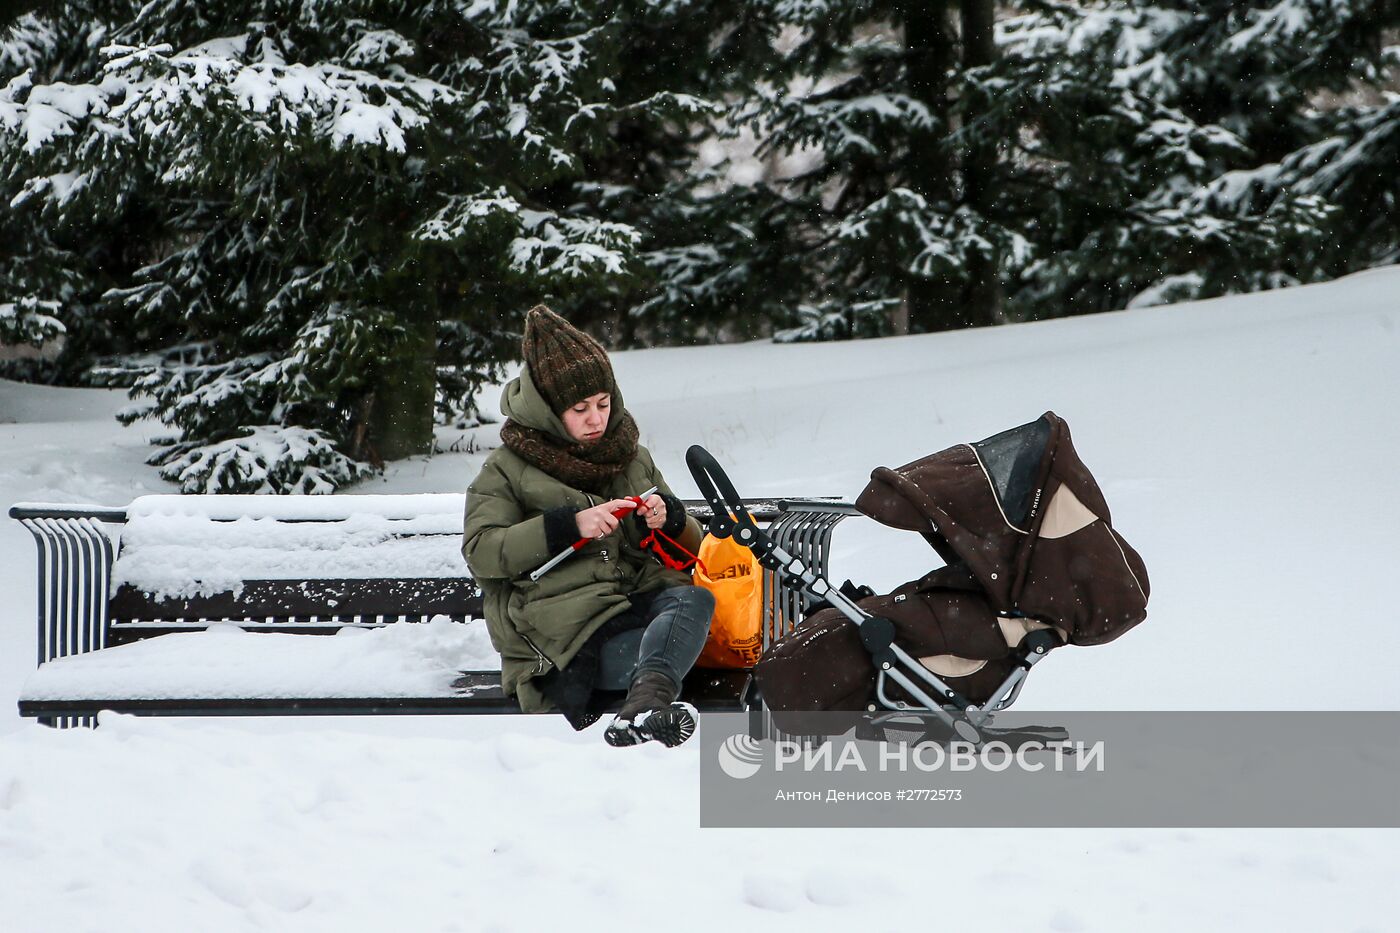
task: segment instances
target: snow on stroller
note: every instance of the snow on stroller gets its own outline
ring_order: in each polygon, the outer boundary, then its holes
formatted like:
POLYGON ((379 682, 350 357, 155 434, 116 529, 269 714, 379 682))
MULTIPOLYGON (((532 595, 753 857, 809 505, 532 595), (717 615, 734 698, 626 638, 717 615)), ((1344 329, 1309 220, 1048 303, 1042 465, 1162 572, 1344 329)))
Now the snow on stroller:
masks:
POLYGON ((719 538, 734 535, 763 565, 829 608, 810 614, 794 630, 770 644, 754 671, 764 703, 773 711, 923 711, 971 742, 991 713, 1011 705, 1031 667, 1061 644, 1094 645, 1111 641, 1144 619, 1150 586, 1142 559, 1112 527, 1109 509, 1096 482, 1073 448, 1067 423, 1049 411, 1039 419, 976 443, 954 446, 896 469, 877 468, 855 504, 860 512, 888 526, 922 533, 945 565, 884 595, 853 599, 779 547, 748 515, 727 476, 703 447, 690 447, 686 459, 701 492, 715 510, 708 529, 719 538))

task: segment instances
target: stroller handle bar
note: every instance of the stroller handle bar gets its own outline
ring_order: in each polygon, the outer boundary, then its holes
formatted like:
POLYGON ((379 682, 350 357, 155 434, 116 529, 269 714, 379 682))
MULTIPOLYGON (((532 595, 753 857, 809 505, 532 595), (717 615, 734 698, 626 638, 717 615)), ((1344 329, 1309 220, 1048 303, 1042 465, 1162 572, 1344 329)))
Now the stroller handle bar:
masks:
POLYGON ((781 576, 784 583, 793 588, 827 600, 858 625, 869 619, 868 615, 800 560, 784 550, 755 522, 728 476, 709 452, 699 445, 693 445, 687 451, 686 462, 702 496, 711 507, 712 515, 707 526, 708 532, 716 538, 734 537, 737 542, 751 550, 761 565, 781 576))
POLYGON ((896 627, 890 619, 870 615, 795 556, 789 554, 755 523, 730 479, 712 455, 698 444, 687 450, 686 462, 701 494, 713 511, 706 530, 717 538, 734 537, 738 543, 749 548, 761 565, 779 575, 785 585, 826 601, 858 627, 860 637, 877 670, 877 696, 881 706, 890 710, 930 712, 962 737, 973 742, 979 741, 978 728, 993 710, 1008 704, 1015 696, 1028 669, 1046 653, 1051 645, 1040 642, 983 708, 969 702, 893 641, 896 627), (915 707, 887 697, 884 687, 887 679, 896 682, 923 707, 915 707))
POLYGON ((726 538, 732 535, 738 521, 746 520, 751 523, 751 518, 733 484, 713 456, 700 445, 692 445, 686 452, 686 462, 701 495, 712 508, 712 516, 708 527, 709 533, 718 538, 726 538))

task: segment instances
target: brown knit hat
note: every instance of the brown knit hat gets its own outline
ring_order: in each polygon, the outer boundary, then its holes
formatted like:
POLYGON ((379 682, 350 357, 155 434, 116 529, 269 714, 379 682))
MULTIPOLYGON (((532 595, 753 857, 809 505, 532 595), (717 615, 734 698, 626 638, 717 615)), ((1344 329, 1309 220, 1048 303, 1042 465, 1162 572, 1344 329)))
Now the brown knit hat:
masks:
POLYGON ((543 305, 537 305, 527 313, 522 344, 522 354, 535 385, 556 414, 561 413, 581 400, 601 392, 615 393, 614 375, 606 351, 597 341, 543 305))

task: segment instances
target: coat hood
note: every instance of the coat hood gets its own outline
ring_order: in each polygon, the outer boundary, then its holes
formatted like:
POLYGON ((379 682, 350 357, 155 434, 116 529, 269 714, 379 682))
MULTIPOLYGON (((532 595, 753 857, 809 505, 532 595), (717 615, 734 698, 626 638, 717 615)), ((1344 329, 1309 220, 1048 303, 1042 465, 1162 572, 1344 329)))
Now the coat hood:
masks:
MULTIPOLYGON (((500 408, 502 415, 522 426, 543 432, 567 444, 577 443, 569 434, 560 416, 554 413, 532 379, 528 366, 522 368, 520 375, 507 384, 502 394, 500 408)), ((624 402, 620 390, 615 385, 611 395, 610 418, 605 436, 613 433, 619 421, 616 415, 624 410, 624 402)))

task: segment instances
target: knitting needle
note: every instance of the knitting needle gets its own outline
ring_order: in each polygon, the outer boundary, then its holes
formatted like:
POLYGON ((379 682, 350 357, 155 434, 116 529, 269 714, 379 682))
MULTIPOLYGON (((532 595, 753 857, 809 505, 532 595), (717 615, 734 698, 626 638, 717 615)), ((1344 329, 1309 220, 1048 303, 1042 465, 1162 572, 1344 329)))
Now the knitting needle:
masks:
MULTIPOLYGON (((531 582, 537 582, 543 575, 594 539, 590 538, 580 538, 569 547, 557 554, 546 563, 536 570, 530 573, 531 582)), ((652 495, 658 491, 658 487, 653 486, 638 496, 628 498, 630 503, 624 508, 620 508, 612 512, 613 517, 621 519, 641 505, 644 499, 652 495)))

